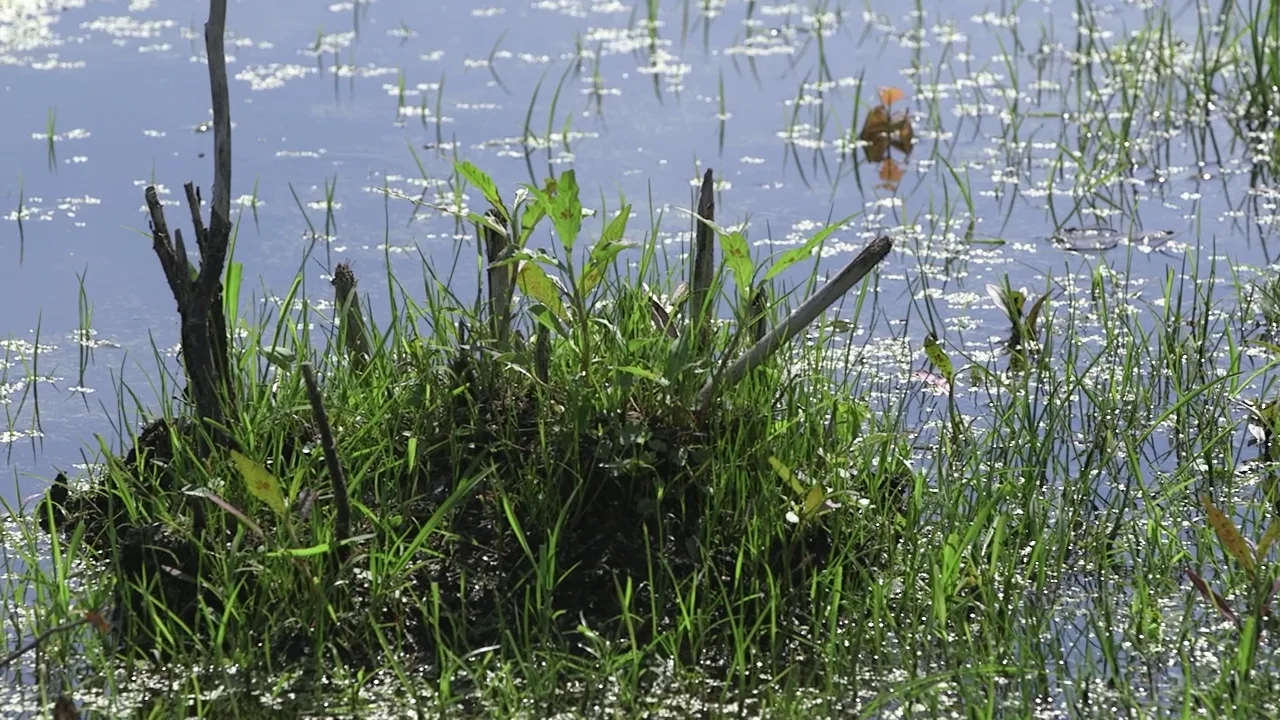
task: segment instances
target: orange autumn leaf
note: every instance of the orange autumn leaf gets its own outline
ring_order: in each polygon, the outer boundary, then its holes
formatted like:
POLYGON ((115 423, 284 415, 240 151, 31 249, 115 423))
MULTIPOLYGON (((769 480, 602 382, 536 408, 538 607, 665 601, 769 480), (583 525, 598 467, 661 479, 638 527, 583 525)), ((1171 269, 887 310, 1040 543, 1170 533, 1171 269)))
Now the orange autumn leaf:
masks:
POLYGON ((883 105, 887 107, 899 100, 905 98, 905 94, 900 88, 892 87, 883 87, 879 89, 879 96, 883 105))
POLYGON ((885 183, 895 185, 901 181, 905 174, 905 170, 891 158, 883 161, 879 169, 879 176, 885 183))

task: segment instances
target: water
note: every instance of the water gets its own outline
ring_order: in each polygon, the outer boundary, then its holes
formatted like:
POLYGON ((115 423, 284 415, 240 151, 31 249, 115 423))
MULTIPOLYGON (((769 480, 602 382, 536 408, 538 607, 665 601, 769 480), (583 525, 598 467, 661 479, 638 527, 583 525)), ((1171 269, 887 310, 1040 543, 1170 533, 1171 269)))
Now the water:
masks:
MULTIPOLYGON (((352 259, 358 273, 376 274, 386 252, 407 277, 418 276, 417 249, 443 265, 452 256, 457 225, 432 209, 412 215, 407 197, 447 198, 453 152, 479 163, 507 190, 572 165, 587 184, 586 197, 687 207, 699 168, 716 168, 725 221, 749 219, 752 240, 797 241, 795 230, 858 211, 865 213, 827 246, 833 264, 882 230, 917 236, 885 268, 889 278, 946 280, 948 289, 974 290, 1008 272, 1015 286, 1082 267, 1082 258, 1045 242, 1055 224, 1176 233, 1167 247, 1136 264, 1137 275, 1159 277, 1171 255, 1211 239, 1237 259, 1268 259, 1254 225, 1237 212, 1251 166, 1244 152, 1198 165, 1192 136, 1163 141, 1134 132, 1134 143, 1156 154, 1096 188, 1082 204, 1069 190, 1120 164, 1062 166, 1058 143, 1078 139, 1080 110, 1118 104, 1070 70, 1083 38, 1116 45, 1149 17, 1141 2, 1100 9, 1077 25, 1074 3, 1027 2, 1010 16, 998 3, 960 2, 925 7, 923 17, 888 1, 857 7, 742 2, 663 3, 652 26, 644 3, 562 1, 422 4, 404 0, 369 3, 235 4, 229 9, 229 66, 235 127, 233 192, 244 210, 237 256, 249 270, 246 294, 285 290, 312 239, 297 202, 323 231, 327 182, 333 184, 335 228, 304 271, 315 282, 336 259, 352 259), (886 189, 876 166, 839 152, 873 97, 885 85, 904 89, 919 139, 896 191, 886 189), (967 180, 973 204, 972 238, 1005 240, 1002 246, 963 243, 970 214, 945 163, 967 180)), ((7 436, 16 472, 42 475, 78 459, 78 447, 95 432, 113 436, 99 403, 112 407, 111 372, 145 383, 138 370, 155 368, 150 344, 174 346, 177 314, 144 231, 142 187, 157 180, 178 200, 184 180, 209 184, 208 92, 201 31, 205 6, 158 1, 9 1, 0 12, 0 50, 6 111, 0 121, 0 151, 9 161, 2 183, 7 219, 1 227, 0 335, 58 347, 46 356, 38 440, 28 406, 7 436), (94 339, 122 347, 98 347, 84 379, 73 333, 82 325, 80 277, 92 308, 94 339)), ((1174 28, 1193 33, 1196 15, 1177 13, 1174 28)), ((1159 127, 1159 119, 1135 117, 1135 128, 1159 127)), ((185 207, 174 205, 169 222, 183 224, 185 207)), ((665 225, 675 233, 688 225, 682 217, 665 225)), ((19 479, 19 495, 40 484, 19 479)))
MULTIPOLYGON (((911 315, 911 300, 929 291, 947 313, 942 322, 979 348, 1000 334, 983 287, 1008 275, 1013 286, 1045 287, 1045 276, 1084 272, 1097 262, 1124 261, 1125 243, 1104 252, 1076 254, 1050 240, 1058 227, 1107 226, 1115 237, 1168 232, 1166 243, 1136 245, 1129 269, 1138 289, 1202 249, 1244 265, 1267 266, 1277 213, 1257 138, 1235 132, 1222 111, 1236 103, 1225 80, 1201 98, 1171 77, 1194 77, 1196 32, 1213 24, 1192 6, 1170 9, 1167 28, 1185 43, 1153 47, 1140 32, 1161 17, 1158 3, 1022 2, 1013 12, 995 0, 911 4, 879 0, 866 3, 662 2, 652 25, 647 3, 610 0, 509 0, 486 3, 380 0, 363 3, 235 2, 228 19, 234 152, 233 196, 242 212, 237 257, 246 266, 244 305, 284 292, 301 266, 314 298, 326 297, 330 264, 350 259, 378 308, 384 259, 411 285, 421 276, 419 251, 442 269, 451 265, 459 228, 449 216, 406 199, 453 202, 447 182, 455 153, 493 174, 508 197, 516 185, 576 167, 588 206, 616 209, 622 194, 637 207, 632 229, 648 227, 648 208, 690 207, 694 181, 707 166, 717 171, 721 222, 748 221, 757 258, 808 235, 827 220, 862 213, 828 242, 824 261, 832 270, 878 233, 891 232, 899 242, 883 269, 882 302, 891 322, 911 315), (847 149, 881 86, 905 91, 892 110, 911 109, 917 144, 895 171, 847 149), (326 185, 335 199, 326 233, 326 185)), ((177 201, 184 181, 211 182, 209 97, 201 31, 207 5, 159 0, 0 0, 0 235, 0 400, 10 419, 0 441, 15 481, 0 484, 0 497, 10 504, 41 490, 56 468, 73 470, 96 433, 112 441, 137 418, 116 412, 114 382, 123 375, 145 401, 157 392, 154 349, 168 359, 177 340, 176 309, 146 234, 142 187, 156 181, 177 201)), ((688 221, 669 211, 662 228, 673 252, 681 252, 688 221)), ((454 287, 464 296, 475 288, 466 264, 454 287)), ((185 206, 168 207, 170 225, 187 227, 185 206)), ((879 361, 903 363, 886 350, 879 361)))

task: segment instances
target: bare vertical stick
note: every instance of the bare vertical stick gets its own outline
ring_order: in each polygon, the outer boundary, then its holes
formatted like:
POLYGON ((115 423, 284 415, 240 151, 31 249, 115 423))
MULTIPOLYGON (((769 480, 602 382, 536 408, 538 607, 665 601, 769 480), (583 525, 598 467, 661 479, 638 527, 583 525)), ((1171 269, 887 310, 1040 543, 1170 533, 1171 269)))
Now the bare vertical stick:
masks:
POLYGON ((214 146, 214 176, 210 228, 216 238, 223 229, 229 233, 231 166, 232 153, 228 87, 224 41, 227 0, 211 0, 209 19, 205 25, 205 41, 210 81, 213 118, 214 146))
POLYGON ((336 510, 335 527, 336 546, 341 554, 345 554, 343 543, 350 537, 350 503, 345 475, 338 457, 332 431, 310 363, 302 363, 301 368, 309 400, 320 436, 321 443, 330 477, 336 510))
POLYGON ((358 372, 362 371, 372 358, 371 341, 366 325, 363 319, 358 297, 354 291, 357 282, 348 262, 337 264, 331 283, 335 289, 335 316, 339 325, 339 332, 343 347, 353 368, 358 372))
MULTIPOLYGON (((510 328, 509 312, 513 288, 514 263, 495 267, 495 264, 507 258, 510 241, 507 236, 494 230, 486 225, 481 224, 480 228, 483 238, 488 266, 487 270, 489 290, 489 308, 491 331, 499 349, 506 349, 510 328)), ((500 213, 492 208, 486 212, 486 216, 496 223, 502 222, 500 213)))
MULTIPOLYGON (((714 276, 713 242, 714 232, 706 222, 695 220, 695 242, 692 261, 690 307, 690 327, 699 330, 699 336, 707 326, 712 309, 708 301, 714 276)), ((713 171, 709 168, 704 175, 699 194, 697 206, 698 217, 709 222, 714 222, 715 208, 713 171)))
POLYGON ((182 353, 187 382, 187 392, 200 419, 209 422, 214 439, 225 445, 230 441, 220 429, 234 403, 233 383, 230 374, 226 320, 222 306, 222 279, 230 238, 231 125, 229 114, 229 95, 223 37, 226 18, 226 0, 211 0, 209 18, 205 25, 205 38, 212 103, 214 138, 214 165, 213 198, 208 227, 201 220, 201 198, 193 185, 187 183, 185 190, 200 257, 199 272, 192 272, 186 246, 179 230, 170 233, 155 187, 147 187, 144 196, 150 215, 153 247, 180 312, 182 353))
POLYGON ((782 323, 754 345, 727 370, 719 381, 713 375, 698 393, 694 407, 699 411, 705 410, 719 388, 732 386, 801 331, 876 267, 892 249, 892 241, 886 236, 882 236, 871 243, 833 278, 800 306, 782 323))

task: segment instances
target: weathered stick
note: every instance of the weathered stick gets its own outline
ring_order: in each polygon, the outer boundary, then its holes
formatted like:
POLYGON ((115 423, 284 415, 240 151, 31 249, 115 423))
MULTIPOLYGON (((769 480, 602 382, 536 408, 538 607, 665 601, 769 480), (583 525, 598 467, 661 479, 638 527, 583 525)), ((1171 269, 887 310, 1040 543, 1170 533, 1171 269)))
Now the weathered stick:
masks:
POLYGON ((697 395, 694 407, 699 411, 706 410, 719 388, 732 386, 810 324, 880 263, 892 248, 892 241, 886 236, 882 236, 871 243, 833 278, 800 306, 781 324, 756 343, 725 372, 722 378, 711 377, 697 395))
MULTIPOLYGON (((216 427, 221 426, 234 402, 233 384, 230 377, 226 320, 222 305, 222 278, 228 250, 230 233, 231 127, 229 113, 229 95, 223 39, 226 16, 226 0, 211 0, 209 18, 205 25, 205 38, 211 90, 214 137, 214 171, 212 204, 208 226, 202 222, 199 193, 190 182, 184 187, 201 260, 198 273, 193 273, 181 231, 170 232, 154 185, 147 187, 144 195, 150 216, 154 249, 180 312, 182 353, 187 379, 187 391, 199 417, 216 427)), ((214 436, 226 440, 219 429, 214 436)))
POLYGON ((345 555, 345 541, 350 537, 350 502, 345 475, 338 457, 332 431, 310 363, 302 363, 301 368, 309 400, 320 437, 321 443, 330 477, 336 510, 335 527, 336 548, 340 557, 345 555))
POLYGON ((715 270, 714 265, 713 240, 714 232, 707 222, 714 222, 715 208, 713 171, 709 168, 704 175, 700 190, 697 206, 697 214, 704 222, 695 219, 695 241, 692 258, 692 269, 690 281, 691 291, 689 303, 690 328, 700 330, 698 338, 708 325, 712 309, 708 301, 715 270))
MULTIPOLYGON (((211 0, 209 20, 205 25, 205 41, 210 81, 213 118, 215 172, 213 186, 210 231, 214 239, 221 238, 223 233, 229 234, 231 172, 232 166, 231 124, 229 110, 229 94, 224 43, 227 0, 211 0)), ((220 249, 225 260, 225 243, 220 249)), ((220 262, 217 269, 221 272, 220 262)))
POLYGON ((335 290, 335 317, 339 326, 339 333, 350 363, 357 372, 362 372, 372 358, 371 341, 361 310, 358 297, 355 293, 356 279, 348 263, 343 262, 337 265, 331 283, 335 290))
MULTIPOLYGON (((508 257, 509 238, 485 225, 480 225, 486 257, 489 292, 489 313, 492 337, 496 340, 498 349, 505 349, 509 338, 510 326, 509 313, 514 284, 515 264, 495 265, 508 257)), ((486 216, 498 224, 502 222, 500 213, 492 208, 486 211, 486 216)))

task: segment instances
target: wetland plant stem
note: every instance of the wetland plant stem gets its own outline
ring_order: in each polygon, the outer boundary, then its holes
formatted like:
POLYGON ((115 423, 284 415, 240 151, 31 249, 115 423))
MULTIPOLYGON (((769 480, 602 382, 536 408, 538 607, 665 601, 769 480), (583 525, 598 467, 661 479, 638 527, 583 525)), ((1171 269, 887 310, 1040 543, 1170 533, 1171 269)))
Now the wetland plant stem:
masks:
POLYGON ((336 449, 332 431, 310 363, 302 363, 301 368, 309 400, 320 437, 326 463, 329 472, 336 509, 335 528, 336 541, 335 545, 339 550, 340 556, 344 553, 345 542, 349 537, 351 512, 346 480, 336 449))

